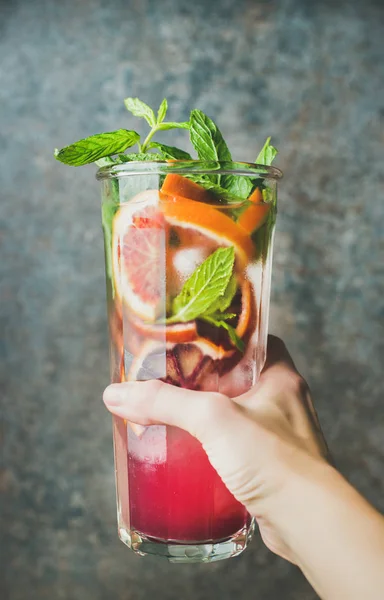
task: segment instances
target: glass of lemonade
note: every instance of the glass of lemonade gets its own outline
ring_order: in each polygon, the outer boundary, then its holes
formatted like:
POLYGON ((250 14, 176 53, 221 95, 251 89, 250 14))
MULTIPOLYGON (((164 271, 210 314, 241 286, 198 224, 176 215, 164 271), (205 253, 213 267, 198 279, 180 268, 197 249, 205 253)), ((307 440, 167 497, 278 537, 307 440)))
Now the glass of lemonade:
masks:
MULTIPOLYGON (((247 163, 227 163, 192 161, 133 162, 101 168, 96 175, 102 186, 102 204, 106 262, 110 347, 111 381, 116 382, 157 379, 182 388, 204 391, 216 391, 233 397, 245 392, 257 381, 265 361, 268 323, 273 236, 276 217, 276 186, 282 172, 275 168, 247 163), (258 183, 249 199, 234 203, 200 186, 196 181, 209 176, 250 178, 258 183)), ((210 463, 200 443, 187 432, 174 427, 160 425, 144 427, 114 416, 113 428, 117 494, 119 538, 136 553, 164 556, 173 562, 207 562, 236 556, 245 549, 252 535, 254 524, 246 510, 230 493, 210 463)))

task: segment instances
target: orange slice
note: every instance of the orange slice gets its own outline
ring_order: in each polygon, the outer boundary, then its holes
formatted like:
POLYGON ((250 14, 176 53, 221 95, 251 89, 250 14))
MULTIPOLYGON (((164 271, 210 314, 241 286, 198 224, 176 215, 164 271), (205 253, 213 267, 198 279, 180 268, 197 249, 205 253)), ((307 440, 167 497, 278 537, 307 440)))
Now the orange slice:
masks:
POLYGON ((262 192, 257 187, 248 199, 252 203, 241 215, 237 222, 240 227, 248 234, 249 234, 262 226, 266 220, 270 209, 270 205, 263 202, 262 192))
POLYGON ((170 196, 179 196, 201 202, 217 202, 217 197, 213 194, 198 184, 184 177, 177 174, 168 174, 165 178, 161 190, 162 192, 170 196))
POLYGON ((254 250, 252 242, 247 232, 230 218, 219 210, 209 205, 179 196, 170 197, 162 194, 160 197, 160 208, 164 215, 168 223, 177 227, 194 229, 202 233, 206 236, 216 241, 218 245, 225 246, 234 246, 236 254, 243 268, 244 268, 252 255, 254 250))
POLYGON ((165 297, 165 251, 168 228, 163 215, 158 208, 159 194, 157 190, 148 190, 137 195, 128 203, 123 205, 114 217, 112 232, 112 262, 115 287, 118 300, 122 300, 129 308, 133 312, 146 320, 154 320, 163 313, 165 297))

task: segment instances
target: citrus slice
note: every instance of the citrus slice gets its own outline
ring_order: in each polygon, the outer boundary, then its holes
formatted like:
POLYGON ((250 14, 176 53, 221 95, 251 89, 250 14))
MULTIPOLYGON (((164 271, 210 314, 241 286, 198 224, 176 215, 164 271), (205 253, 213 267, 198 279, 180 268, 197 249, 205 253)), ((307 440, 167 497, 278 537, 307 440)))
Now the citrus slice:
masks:
POLYGON ((264 202, 262 194, 258 187, 249 197, 248 201, 252 202, 240 216, 237 222, 240 227, 248 234, 249 234, 262 226, 266 220, 270 209, 270 205, 264 202))
POLYGON ((168 174, 165 178, 161 190, 162 192, 170 196, 175 196, 182 197, 201 202, 217 202, 217 197, 200 185, 184 177, 177 174, 168 174))
MULTIPOLYGON (((236 332, 239 337, 243 338, 247 332, 252 328, 253 315, 255 304, 252 287, 249 281, 244 278, 240 286, 241 295, 239 305, 240 303, 240 308, 239 315, 236 327, 236 332)), ((232 309, 230 307, 229 311, 232 309)))
POLYGON ((178 323, 165 326, 165 325, 149 323, 132 315, 130 320, 130 324, 137 333, 144 338, 150 338, 157 340, 175 343, 184 343, 192 341, 197 338, 197 333, 196 322, 192 321, 185 323, 178 323))
POLYGON ((147 320, 152 321, 161 314, 165 297, 165 251, 167 232, 167 227, 164 217, 158 208, 159 195, 157 190, 149 190, 136 196, 128 203, 122 206, 115 216, 113 223, 112 261, 116 294, 136 314, 147 320))
POLYGON ((193 342, 181 344, 163 343, 152 340, 145 342, 140 352, 133 361, 127 376, 127 381, 140 381, 152 379, 160 379, 165 382, 179 387, 196 390, 208 390, 213 383, 212 377, 225 353, 217 346, 205 339, 199 338, 193 342))
POLYGON ((236 254, 240 261, 242 268, 246 265, 253 253, 253 244, 247 232, 229 217, 219 210, 207 204, 177 196, 172 197, 161 194, 159 206, 169 224, 182 228, 186 228, 198 231, 211 239, 215 240, 218 245, 227 246, 234 246, 236 254))

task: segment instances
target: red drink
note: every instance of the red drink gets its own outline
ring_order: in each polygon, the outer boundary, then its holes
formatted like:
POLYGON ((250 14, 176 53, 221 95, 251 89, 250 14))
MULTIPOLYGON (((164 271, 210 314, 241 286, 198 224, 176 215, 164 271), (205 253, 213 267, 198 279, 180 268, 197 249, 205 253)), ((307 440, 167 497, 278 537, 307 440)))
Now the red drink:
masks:
POLYGON ((157 427, 154 432, 146 432, 153 439, 147 443, 144 433, 143 439, 132 443, 128 461, 129 473, 129 490, 131 521, 131 527, 151 537, 174 541, 197 542, 226 539, 245 526, 248 517, 243 506, 235 500, 209 462, 206 454, 197 440, 182 430, 170 427, 157 427), (146 455, 146 447, 158 445, 159 453, 158 460, 146 455))
MULTIPOLYGON (((232 397, 247 391, 257 380, 265 360, 269 298, 272 235, 275 217, 275 181, 266 168, 261 186, 269 194, 263 194, 257 186, 248 200, 236 205, 229 204, 189 181, 188 176, 172 175, 172 165, 162 164, 155 176, 159 188, 154 188, 153 164, 136 165, 137 174, 130 177, 129 167, 113 168, 103 176, 103 211, 109 211, 109 230, 105 231, 109 313, 111 340, 111 365, 112 381, 159 379, 182 388, 217 391, 232 397)), ((120 538, 137 553, 163 555, 176 562, 209 561, 236 555, 246 548, 254 526, 244 507, 233 497, 211 465, 200 443, 188 433, 173 427, 159 426, 141 427, 114 417, 114 432, 119 531, 120 538)))

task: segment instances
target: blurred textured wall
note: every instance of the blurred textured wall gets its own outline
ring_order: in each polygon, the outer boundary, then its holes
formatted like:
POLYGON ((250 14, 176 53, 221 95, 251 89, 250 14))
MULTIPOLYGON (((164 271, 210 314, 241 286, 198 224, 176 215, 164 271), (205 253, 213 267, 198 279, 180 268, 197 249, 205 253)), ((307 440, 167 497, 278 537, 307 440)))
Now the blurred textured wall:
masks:
POLYGON ((313 389, 323 426, 341 470, 379 507, 384 510, 384 449, 382 363, 384 354, 383 226, 384 3, 379 1, 237 0, 162 0, 16 0, 0 3, 1 286, 1 372, 4 401, 4 469, 2 475, 2 600, 88 600, 195 599, 311 600, 316 597, 296 569, 266 551, 257 536, 248 552, 238 559, 209 566, 177 566, 132 555, 117 539, 110 419, 101 405, 101 393, 108 380, 103 254, 99 215, 99 192, 92 167, 74 170, 53 161, 52 149, 96 132, 135 125, 121 102, 126 95, 139 96, 155 106, 167 95, 174 119, 186 119, 189 109, 197 106, 216 118, 237 159, 252 159, 266 135, 272 135, 281 152, 277 163, 286 173, 281 185, 279 222, 274 265, 271 329, 284 337, 313 389))

